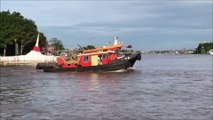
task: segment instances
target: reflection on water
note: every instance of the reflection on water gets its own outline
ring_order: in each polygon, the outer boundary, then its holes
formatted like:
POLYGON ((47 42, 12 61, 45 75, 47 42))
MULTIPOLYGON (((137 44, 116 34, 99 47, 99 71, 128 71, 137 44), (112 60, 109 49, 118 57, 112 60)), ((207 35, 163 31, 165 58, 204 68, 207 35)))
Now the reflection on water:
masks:
POLYGON ((148 119, 212 119, 212 56, 188 55, 163 55, 159 56, 149 55, 144 55, 142 61, 135 64, 136 70, 117 73, 115 72, 93 73, 75 73, 70 72, 62 73, 44 73, 40 70, 36 70, 32 67, 27 66, 1 67, 1 119, 39 120, 40 119, 56 120, 60 119, 75 120, 80 120, 84 119, 88 120, 105 119, 120 120, 131 119, 135 120, 148 119))

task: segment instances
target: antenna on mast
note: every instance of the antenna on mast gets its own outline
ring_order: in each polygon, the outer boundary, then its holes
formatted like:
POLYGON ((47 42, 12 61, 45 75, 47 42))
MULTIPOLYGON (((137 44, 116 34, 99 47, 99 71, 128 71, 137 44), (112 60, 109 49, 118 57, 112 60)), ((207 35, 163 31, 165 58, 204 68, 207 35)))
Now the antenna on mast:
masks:
POLYGON ((118 43, 118 36, 114 36, 114 45, 117 45, 118 43))

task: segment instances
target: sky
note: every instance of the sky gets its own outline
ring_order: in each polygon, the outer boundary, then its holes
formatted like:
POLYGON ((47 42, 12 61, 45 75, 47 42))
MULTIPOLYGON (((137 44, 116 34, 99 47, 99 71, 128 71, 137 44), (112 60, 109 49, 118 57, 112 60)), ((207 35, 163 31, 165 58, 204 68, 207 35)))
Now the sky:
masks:
POLYGON ((70 49, 78 48, 77 44, 84 46, 91 44, 97 47, 108 45, 113 43, 114 39, 114 36, 118 36, 118 39, 125 45, 131 44, 135 50, 141 50, 145 51, 154 50, 167 50, 174 49, 172 50, 183 49, 192 49, 197 47, 199 43, 204 42, 202 41, 212 42, 212 31, 213 23, 212 8, 213 4, 211 0, 114 0, 74 0, 70 1, 66 0, 22 0, 1 0, 1 11, 8 11, 12 12, 16 11, 19 12, 25 17, 34 21, 40 32, 44 33, 48 40, 52 38, 57 38, 63 42, 65 48, 70 49))

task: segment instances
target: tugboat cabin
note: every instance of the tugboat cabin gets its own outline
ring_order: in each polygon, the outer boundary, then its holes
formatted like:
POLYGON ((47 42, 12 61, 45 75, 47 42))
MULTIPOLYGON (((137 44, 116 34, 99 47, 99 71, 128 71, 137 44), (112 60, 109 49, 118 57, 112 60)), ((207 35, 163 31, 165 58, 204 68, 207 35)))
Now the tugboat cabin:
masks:
POLYGON ((86 67, 102 65, 108 64, 112 61, 118 58, 118 50, 120 50, 123 45, 122 44, 118 44, 116 45, 100 48, 89 50, 84 50, 83 53, 78 55, 79 59, 78 62, 78 66, 86 67))

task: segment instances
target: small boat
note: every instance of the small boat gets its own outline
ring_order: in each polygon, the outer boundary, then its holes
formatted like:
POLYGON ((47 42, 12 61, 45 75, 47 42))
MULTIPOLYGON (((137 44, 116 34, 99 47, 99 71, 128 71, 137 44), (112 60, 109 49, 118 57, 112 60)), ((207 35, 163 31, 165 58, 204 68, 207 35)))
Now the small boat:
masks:
MULTIPOLYGON (((68 61, 65 60, 64 57, 58 57, 56 63, 46 64, 40 64, 41 69, 43 65, 43 71, 46 72, 64 72, 68 71, 81 72, 103 72, 107 71, 126 70, 132 68, 136 60, 141 60, 141 52, 134 52, 123 54, 119 52, 122 47, 126 47, 127 48, 131 47, 131 45, 127 46, 122 46, 124 45, 117 41, 117 36, 114 43, 115 44, 111 46, 107 46, 99 48, 87 50, 83 50, 83 52, 71 57, 72 58, 68 61)), ((39 64, 36 66, 39 68, 39 64)))
POLYGON ((213 54, 213 50, 212 48, 209 52, 212 56, 213 54))

